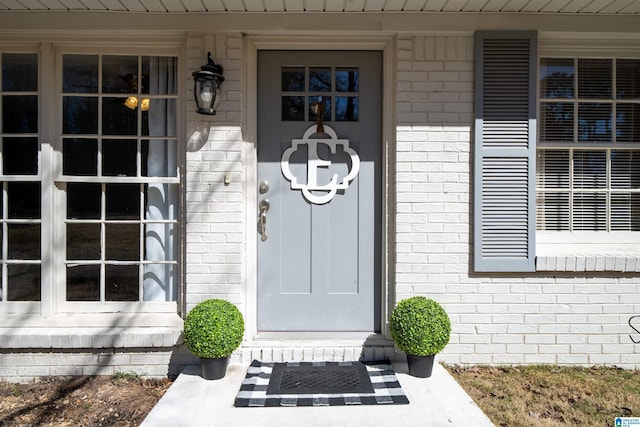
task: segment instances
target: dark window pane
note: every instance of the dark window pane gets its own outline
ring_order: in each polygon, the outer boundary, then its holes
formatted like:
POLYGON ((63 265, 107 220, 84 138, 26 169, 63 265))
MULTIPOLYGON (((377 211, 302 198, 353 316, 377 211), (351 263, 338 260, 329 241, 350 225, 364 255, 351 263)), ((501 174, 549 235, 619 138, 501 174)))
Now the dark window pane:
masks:
POLYGON ((536 211, 537 229, 549 231, 566 231, 570 230, 569 211, 569 193, 545 193, 537 193, 536 204, 536 211))
POLYGON ((619 142, 634 143, 640 143, 640 104, 622 104, 618 103, 616 106, 616 123, 617 127, 616 134, 616 140, 619 142))
POLYGON ((620 99, 636 99, 640 98, 640 59, 633 59, 623 60, 621 59, 616 61, 616 79, 617 97, 620 99))
POLYGON ((543 98, 574 98, 574 84, 575 68, 573 59, 549 58, 542 58, 540 64, 540 93, 543 98))
POLYGON ((640 194, 634 193, 613 193, 611 196, 611 231, 640 231, 640 194))
POLYGON ((104 140, 102 146, 102 171, 104 176, 136 176, 137 169, 136 165, 137 145, 137 140, 104 140))
POLYGON ((162 140, 157 139, 153 140, 143 140, 141 147, 142 171, 142 176, 165 177, 177 177, 177 172, 176 155, 177 145, 175 140, 162 140))
POLYGON ((359 97, 336 97, 336 121, 359 121, 359 97))
POLYGON ((282 96, 282 121, 304 121, 304 97, 300 96, 282 96))
POLYGON ((120 223, 116 224, 110 223, 105 224, 105 235, 106 259, 112 261, 128 261, 140 259, 140 225, 136 224, 120 223))
POLYGON ((313 110, 313 104, 319 102, 323 102, 324 108, 323 121, 331 121, 331 110, 332 100, 330 96, 310 96, 308 101, 309 109, 309 121, 316 121, 316 115, 313 110))
POLYGON ((359 72, 358 68, 336 68, 336 90, 340 92, 359 92, 359 72))
POLYGON ((139 301, 139 269, 137 265, 106 265, 106 301, 139 301))
POLYGON ((27 53, 2 53, 2 91, 37 91, 38 79, 38 58, 37 54, 27 53))
POLYGON ((11 264, 7 266, 8 274, 8 301, 41 301, 41 269, 40 265, 34 264, 11 264))
POLYGON ((298 67, 286 67, 282 69, 282 91, 304 91, 305 85, 305 72, 304 68, 298 67))
POLYGON ((541 122, 540 137, 542 141, 555 141, 570 142, 574 140, 574 105, 571 103, 541 103, 541 122))
POLYGON ((581 98, 593 98, 606 99, 611 98, 612 92, 612 61, 608 59, 579 59, 578 64, 578 96, 581 98))
POLYGON ((140 186, 137 184, 106 184, 106 219, 140 219, 140 186))
POLYGON ((67 183, 67 218, 72 219, 99 219, 101 215, 101 197, 102 195, 101 184, 97 183, 67 183))
POLYGON ((102 61, 102 89, 104 93, 138 93, 138 56, 112 55, 104 55, 102 61))
POLYGON ((75 176, 97 176, 97 164, 98 142, 94 139, 66 138, 63 142, 63 174, 75 176))
POLYGON ((38 172, 38 142, 37 138, 3 138, 3 172, 7 175, 36 175, 38 172))
POLYGON ((101 224, 89 223, 69 223, 67 227, 66 260, 100 260, 101 256, 100 244, 101 228, 101 224))
POLYGON ((177 94, 177 57, 145 57, 142 58, 142 82, 141 93, 148 94, 153 94, 166 95, 177 94))
POLYGON ((573 229, 576 231, 606 231, 606 195, 601 193, 575 193, 573 197, 573 229))
POLYGON ((125 106, 126 98, 103 98, 102 127, 103 134, 108 135, 137 135, 137 119, 138 117, 137 110, 133 110, 125 106))
POLYGON ((606 155, 605 151, 575 151, 573 157, 574 176, 573 187, 586 189, 595 188, 606 188, 606 155))
POLYGON ((40 211, 41 191, 39 182, 10 182, 7 184, 8 192, 8 211, 10 219, 40 219, 40 211))
POLYGON ((538 170, 536 176, 538 186, 544 188, 562 188, 569 189, 570 158, 568 150, 545 150, 538 152, 537 165, 538 170))
POLYGON ((331 91, 331 68, 311 68, 309 74, 309 92, 324 92, 331 91))
POLYGON ((40 224, 7 224, 8 238, 8 255, 9 259, 18 260, 40 260, 41 248, 40 224))
POLYGON ((73 97, 65 96, 63 99, 63 133, 68 134, 97 134, 98 130, 98 99, 95 97, 73 97))
POLYGON ((611 187, 618 189, 640 189, 640 151, 634 150, 612 150, 610 155, 611 159, 611 187))
POLYGON ((66 284, 66 301, 100 301, 100 265, 75 265, 73 266, 68 266, 66 272, 67 279, 66 284))
POLYGON ((148 110, 142 112, 143 122, 143 135, 161 137, 172 136, 176 136, 176 99, 151 99, 148 110))
POLYGON ((581 142, 612 142, 612 108, 611 104, 595 103, 580 103, 578 109, 578 140, 581 142))
POLYGON ((25 95, 19 96, 10 96, 6 95, 2 97, 2 131, 6 133, 36 133, 38 130, 38 97, 25 95))
POLYGON ((98 55, 78 55, 63 55, 63 92, 70 93, 98 93, 98 55))

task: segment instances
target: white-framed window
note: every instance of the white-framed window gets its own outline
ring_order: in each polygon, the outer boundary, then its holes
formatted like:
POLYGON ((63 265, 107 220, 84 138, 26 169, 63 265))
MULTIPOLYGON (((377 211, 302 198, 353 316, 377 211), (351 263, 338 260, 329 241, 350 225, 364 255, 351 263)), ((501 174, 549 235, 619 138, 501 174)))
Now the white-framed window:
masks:
POLYGON ((178 121, 180 52, 177 48, 114 46, 100 48, 48 44, 37 53, 2 53, 3 73, 2 159, 16 158, 15 144, 21 143, 20 161, 2 169, 2 259, 3 279, 0 297, 0 313, 22 312, 51 314, 69 312, 176 312, 180 277, 180 166, 178 121))
POLYGON ((537 149, 537 231, 542 232, 640 232, 640 59, 607 57, 543 57, 539 61, 539 135, 537 149))
POLYGON ((31 49, 16 48, 0 50, 0 99, 0 179, 2 193, 0 199, 0 232, 2 273, 0 283, 0 300, 5 306, 28 305, 32 310, 41 299, 41 222, 41 169, 40 154, 38 74, 39 60, 37 51, 31 49))

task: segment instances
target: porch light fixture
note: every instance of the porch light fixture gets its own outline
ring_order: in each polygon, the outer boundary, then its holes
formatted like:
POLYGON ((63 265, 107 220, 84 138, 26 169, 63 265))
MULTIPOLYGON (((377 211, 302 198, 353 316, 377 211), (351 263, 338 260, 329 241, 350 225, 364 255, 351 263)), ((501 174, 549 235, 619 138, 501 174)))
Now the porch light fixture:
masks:
POLYGON ((197 112, 201 114, 216 115, 216 109, 220 100, 220 86, 225 79, 223 76, 223 68, 220 64, 215 64, 211 57, 211 52, 208 52, 208 64, 201 66, 201 71, 196 71, 192 73, 194 80, 194 95, 197 106, 197 112))

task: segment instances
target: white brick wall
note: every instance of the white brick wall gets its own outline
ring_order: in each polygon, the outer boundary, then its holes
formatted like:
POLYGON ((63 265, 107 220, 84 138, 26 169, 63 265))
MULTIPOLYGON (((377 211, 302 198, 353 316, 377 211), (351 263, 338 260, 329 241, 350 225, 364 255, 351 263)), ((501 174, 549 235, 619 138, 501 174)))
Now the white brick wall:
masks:
POLYGON ((196 70, 206 62, 206 54, 210 51, 215 62, 223 65, 225 80, 222 87, 222 99, 215 116, 205 116, 195 113, 195 102, 189 100, 187 121, 188 139, 197 131, 203 132, 207 140, 188 146, 186 186, 187 196, 186 257, 187 311, 202 300, 210 298, 222 298, 234 302, 242 308, 243 277, 245 254, 245 203, 244 187, 245 173, 243 153, 244 149, 241 121, 243 116, 244 100, 242 74, 242 35, 205 35, 187 38, 188 86, 192 87, 191 71, 196 70), (230 183, 225 185, 225 177, 230 183))
MULTIPOLYGON (((396 62, 395 153, 396 164, 392 168, 396 203, 388 208, 397 234, 391 240, 396 262, 390 286, 397 299, 423 294, 442 303, 452 319, 453 338, 439 359, 452 363, 523 364, 527 363, 604 364, 640 369, 640 346, 633 343, 640 335, 628 325, 629 317, 640 314, 640 280, 638 259, 608 260, 540 257, 538 274, 474 274, 471 267, 472 201, 473 109, 473 39, 470 34, 441 36, 400 36, 397 40, 396 62), (622 272, 607 271, 607 262, 623 265, 622 272), (584 271, 588 265, 602 264, 601 271, 584 271)), ((246 106, 242 35, 193 34, 186 38, 186 68, 187 92, 192 88, 191 72, 205 63, 208 50, 225 67, 222 100, 216 116, 196 115, 194 102, 189 96, 187 105, 186 202, 186 262, 187 310, 204 299, 218 297, 235 302, 244 313, 246 246, 246 223, 245 189, 246 171, 244 121, 246 106)), ((32 333, 16 335, 20 352, 12 354, 10 349, 0 349, 1 378, 24 381, 42 375, 108 374, 130 371, 150 376, 164 376, 195 360, 184 347, 174 347, 170 339, 145 344, 144 337, 92 337, 85 334, 69 336, 32 333)), ((322 345, 264 344, 251 343, 235 353, 232 360, 246 362, 256 357, 265 360, 350 360, 356 358, 397 358, 398 354, 385 343, 363 349, 351 344, 322 345)))
MULTIPOLYGON (((629 317, 640 313, 640 277, 636 274, 584 272, 568 273, 562 271, 584 271, 584 266, 565 261, 547 258, 538 260, 542 271, 535 274, 473 274, 470 263, 471 178, 473 87, 473 41, 472 36, 400 37, 398 43, 397 169, 396 249, 397 253, 396 280, 398 300, 417 294, 431 297, 442 303, 452 319, 453 335, 441 358, 450 363, 477 364, 481 363, 506 364, 545 363, 568 364, 606 364, 640 369, 640 345, 633 344, 629 334, 640 340, 640 335, 628 325, 629 317)), ((637 271, 630 265, 625 271, 637 271)))
POLYGON ((184 347, 171 347, 169 348, 153 349, 149 348, 145 349, 138 348, 130 349, 79 349, 74 351, 49 349, 17 353, 0 350, 0 376, 3 381, 14 382, 28 382, 38 377, 51 375, 56 376, 95 375, 112 375, 118 373, 131 373, 151 378, 176 377, 186 365, 198 362, 184 347))

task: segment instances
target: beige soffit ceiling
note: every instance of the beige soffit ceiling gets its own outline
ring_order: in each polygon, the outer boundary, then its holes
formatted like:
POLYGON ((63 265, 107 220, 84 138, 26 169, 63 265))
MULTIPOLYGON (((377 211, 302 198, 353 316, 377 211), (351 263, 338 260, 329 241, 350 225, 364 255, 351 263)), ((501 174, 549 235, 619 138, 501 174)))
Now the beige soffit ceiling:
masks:
POLYGON ((592 15, 640 15, 640 0, 0 0, 0 11, 39 11, 138 12, 163 13, 244 12, 424 12, 519 13, 571 14, 592 15))

